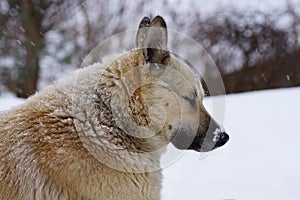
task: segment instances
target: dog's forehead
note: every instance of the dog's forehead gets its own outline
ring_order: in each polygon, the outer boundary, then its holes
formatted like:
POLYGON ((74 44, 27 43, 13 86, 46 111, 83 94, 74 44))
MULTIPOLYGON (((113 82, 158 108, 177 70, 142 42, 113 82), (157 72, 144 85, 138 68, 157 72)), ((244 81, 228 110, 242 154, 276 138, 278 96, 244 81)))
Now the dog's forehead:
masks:
POLYGON ((203 91, 201 81, 200 75, 196 72, 195 71, 188 63, 181 59, 176 56, 172 56, 168 65, 180 74, 181 77, 186 81, 185 85, 189 85, 191 87, 187 87, 193 91, 186 91, 189 92, 194 92, 196 91, 198 95, 203 95, 203 91))
POLYGON ((137 81, 141 81, 141 84, 145 84, 147 82, 152 81, 156 82, 157 81, 161 84, 163 81, 165 86, 181 95, 186 96, 190 96, 196 93, 200 97, 204 95, 199 76, 192 68, 189 64, 179 57, 171 55, 169 60, 166 64, 146 63, 144 62, 142 51, 138 50, 135 50, 114 59, 113 66, 116 67, 121 74, 120 75, 128 78, 134 76, 137 81))

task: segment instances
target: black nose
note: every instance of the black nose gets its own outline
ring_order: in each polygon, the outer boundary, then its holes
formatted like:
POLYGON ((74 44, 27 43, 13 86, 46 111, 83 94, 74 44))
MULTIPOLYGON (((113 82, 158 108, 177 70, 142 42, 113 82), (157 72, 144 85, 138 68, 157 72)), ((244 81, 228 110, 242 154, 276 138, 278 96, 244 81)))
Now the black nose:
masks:
POLYGON ((227 143, 229 139, 229 135, 224 132, 223 132, 221 133, 220 133, 218 141, 216 143, 214 148, 217 148, 222 146, 227 143))

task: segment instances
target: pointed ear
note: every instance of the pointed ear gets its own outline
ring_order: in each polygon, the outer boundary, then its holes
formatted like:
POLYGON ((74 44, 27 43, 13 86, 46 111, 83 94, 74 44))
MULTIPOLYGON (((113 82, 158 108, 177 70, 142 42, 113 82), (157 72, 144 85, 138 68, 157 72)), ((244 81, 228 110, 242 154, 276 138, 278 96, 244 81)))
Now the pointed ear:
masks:
POLYGON ((144 17, 140 23, 136 39, 136 44, 137 48, 143 49, 143 51, 144 57, 146 62, 164 64, 164 61, 169 57, 169 53, 167 49, 167 27, 165 22, 163 18, 159 16, 157 16, 151 21, 148 17, 144 17))

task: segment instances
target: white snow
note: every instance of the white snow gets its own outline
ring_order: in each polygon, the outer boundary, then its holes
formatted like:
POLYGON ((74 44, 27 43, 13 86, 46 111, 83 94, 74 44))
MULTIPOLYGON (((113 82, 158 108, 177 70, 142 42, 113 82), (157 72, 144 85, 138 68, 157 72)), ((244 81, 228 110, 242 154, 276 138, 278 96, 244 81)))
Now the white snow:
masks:
MULTIPOLYGON (((188 151, 184 153, 182 157, 172 164, 165 168, 163 172, 164 176, 162 195, 162 200, 179 200, 186 199, 219 200, 229 199, 242 200, 283 200, 281 199, 293 200, 300 199, 300 156, 298 155, 300 151, 300 134, 299 130, 300 108, 300 87, 298 88, 269 90, 265 91, 231 95, 226 95, 226 106, 225 121, 224 125, 230 136, 230 141, 223 147, 204 156, 196 152, 188 151)), ((20 104, 23 100, 18 99, 11 97, 0 98, 0 110, 7 109, 12 106, 20 104)), ((211 99, 218 99, 219 97, 205 99, 205 103, 208 110, 212 110, 211 103, 211 99)))
MULTIPOLYGON (((207 155, 203 158, 199 153, 188 151, 176 162, 164 169, 164 179, 162 195, 162 200, 200 199, 207 200, 221 200, 225 199, 248 200, 268 200, 266 199, 279 200, 286 199, 293 200, 300 199, 300 156, 298 155, 300 151, 300 134, 299 130, 300 108, 299 100, 300 98, 300 88, 294 88, 292 89, 285 89, 256 92, 233 95, 226 96, 226 117, 224 125, 230 136, 230 141, 223 147, 207 155)), ((210 104, 210 99, 206 99, 206 104, 210 104)))
POLYGON ((20 98, 18 98, 13 95, 9 93, 4 94, 6 95, 0 96, 0 111, 3 111, 8 110, 13 107, 21 105, 25 100, 20 98))

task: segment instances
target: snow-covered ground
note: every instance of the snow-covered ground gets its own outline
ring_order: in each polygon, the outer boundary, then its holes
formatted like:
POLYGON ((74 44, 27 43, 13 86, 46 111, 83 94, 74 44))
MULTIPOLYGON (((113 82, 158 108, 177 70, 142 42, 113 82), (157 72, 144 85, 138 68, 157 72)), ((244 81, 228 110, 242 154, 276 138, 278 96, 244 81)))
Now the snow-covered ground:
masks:
POLYGON ((206 200, 221 200, 225 199, 246 200, 300 200, 300 133, 299 129, 300 111, 300 88, 294 88, 292 89, 285 89, 230 95, 226 97, 225 127, 230 135, 230 141, 222 148, 211 153, 204 159, 195 152, 187 152, 175 163, 164 169, 164 181, 162 195, 163 200, 201 199, 206 200))
POLYGON ((4 94, 6 95, 0 96, 0 111, 2 111, 7 110, 11 108, 19 105, 23 103, 25 99, 17 98, 13 95, 8 93, 4 94))
MULTIPOLYGON (((300 156, 300 133, 298 128, 300 117, 300 88, 292 88, 248 93, 226 96, 226 109, 224 125, 230 135, 230 142, 223 147, 203 157, 199 153, 188 151, 178 160, 164 169, 164 178, 162 194, 162 200, 180 200, 184 199, 219 200, 229 199, 242 200, 296 200, 300 199, 300 156)), ((11 106, 20 104, 23 101, 9 96, 0 98, 0 110, 8 109, 11 106)), ((210 99, 206 99, 205 102, 210 111, 210 99)))

